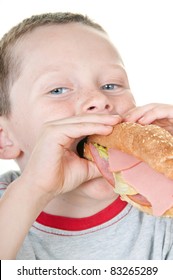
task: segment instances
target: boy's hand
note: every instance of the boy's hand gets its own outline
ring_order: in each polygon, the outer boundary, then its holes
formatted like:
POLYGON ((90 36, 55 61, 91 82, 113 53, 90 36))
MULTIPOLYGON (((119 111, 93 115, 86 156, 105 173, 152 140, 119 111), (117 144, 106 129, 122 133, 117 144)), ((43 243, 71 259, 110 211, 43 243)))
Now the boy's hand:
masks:
POLYGON ((48 193, 54 196, 57 194, 67 192, 77 187, 86 181, 100 176, 100 173, 94 163, 79 157, 73 147, 75 143, 87 135, 96 134, 101 134, 106 135, 112 132, 112 126, 122 121, 119 116, 107 115, 86 115, 84 116, 79 116, 61 120, 53 121, 44 124, 43 127, 42 132, 33 151, 26 167, 21 176, 25 182, 25 184, 33 185, 35 191, 39 188, 42 192, 48 193))
POLYGON ((102 176, 93 162, 81 158, 77 155, 76 148, 77 143, 84 137, 96 133, 106 135, 112 132, 112 126, 118 123, 122 120, 119 116, 103 115, 86 115, 47 122, 43 125, 41 133, 25 168, 20 176, 10 184, 0 201, 0 225, 3 230, 0 231, 0 257, 4 259, 14 259, 27 233, 33 223, 40 213, 51 200, 58 194, 70 191, 76 188, 86 181, 102 176))
POLYGON ((150 124, 152 123, 164 128, 172 134, 173 134, 173 105, 164 104, 152 103, 153 104, 148 104, 143 106, 137 107, 133 109, 126 113, 126 115, 124 119, 126 121, 133 122, 137 122, 144 125, 146 124, 150 124))

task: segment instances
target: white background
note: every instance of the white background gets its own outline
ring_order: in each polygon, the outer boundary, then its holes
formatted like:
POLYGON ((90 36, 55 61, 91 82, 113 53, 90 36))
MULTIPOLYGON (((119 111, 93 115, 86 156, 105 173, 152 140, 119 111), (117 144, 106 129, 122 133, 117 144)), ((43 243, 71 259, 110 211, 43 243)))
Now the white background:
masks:
MULTIPOLYGON (((119 50, 125 64, 129 78, 130 84, 138 105, 154 102, 167 103, 173 104, 173 75, 172 71, 173 63, 173 9, 171 0, 89 0, 85 1, 81 0, 31 0, 27 1, 17 0, 0 0, 0 37, 13 26, 25 18, 34 14, 49 12, 63 11, 78 12, 86 14, 91 18, 102 25, 106 30, 119 50)), ((11 161, 0 161, 0 173, 15 166, 11 161)))

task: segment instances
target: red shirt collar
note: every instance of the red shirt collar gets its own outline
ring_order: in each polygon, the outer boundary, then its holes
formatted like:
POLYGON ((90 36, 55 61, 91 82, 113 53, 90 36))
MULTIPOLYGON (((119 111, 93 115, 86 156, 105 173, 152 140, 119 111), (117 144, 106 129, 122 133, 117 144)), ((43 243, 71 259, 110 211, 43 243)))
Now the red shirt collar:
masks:
POLYGON ((72 231, 77 231, 84 230, 97 226, 106 222, 110 220, 116 216, 126 207, 127 203, 128 202, 122 201, 119 196, 116 200, 104 209, 97 213, 91 216, 82 218, 72 218, 60 216, 53 215, 43 212, 37 217, 36 221, 42 225, 58 229, 72 231))

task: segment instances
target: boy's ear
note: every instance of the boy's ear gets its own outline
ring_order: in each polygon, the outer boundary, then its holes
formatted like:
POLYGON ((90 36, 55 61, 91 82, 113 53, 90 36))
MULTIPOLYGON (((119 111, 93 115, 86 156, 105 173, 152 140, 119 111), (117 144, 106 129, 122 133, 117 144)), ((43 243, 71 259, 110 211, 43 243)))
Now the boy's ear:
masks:
POLYGON ((20 150, 16 144, 14 143, 12 139, 10 139, 7 133, 3 128, 4 127, 0 126, 0 159, 15 159, 19 156, 20 152, 20 150))

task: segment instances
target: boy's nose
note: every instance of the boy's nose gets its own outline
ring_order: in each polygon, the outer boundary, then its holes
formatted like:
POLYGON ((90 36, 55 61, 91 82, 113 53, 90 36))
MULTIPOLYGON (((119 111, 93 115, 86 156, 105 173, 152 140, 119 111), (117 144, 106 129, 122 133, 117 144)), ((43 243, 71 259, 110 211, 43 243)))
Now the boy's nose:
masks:
POLYGON ((112 111, 113 109, 113 105, 111 103, 110 99, 104 94, 100 92, 98 93, 100 94, 93 93, 92 96, 90 95, 83 101, 82 108, 83 113, 107 113, 112 111))

